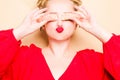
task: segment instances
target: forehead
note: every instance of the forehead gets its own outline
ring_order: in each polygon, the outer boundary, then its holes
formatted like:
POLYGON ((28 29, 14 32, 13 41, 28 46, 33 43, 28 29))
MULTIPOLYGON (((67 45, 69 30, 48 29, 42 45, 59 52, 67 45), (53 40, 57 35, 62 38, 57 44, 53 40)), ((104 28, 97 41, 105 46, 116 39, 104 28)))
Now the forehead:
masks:
POLYGON ((74 11, 74 7, 73 3, 69 0, 49 0, 46 7, 48 8, 48 12, 62 13, 66 12, 70 12, 74 11))

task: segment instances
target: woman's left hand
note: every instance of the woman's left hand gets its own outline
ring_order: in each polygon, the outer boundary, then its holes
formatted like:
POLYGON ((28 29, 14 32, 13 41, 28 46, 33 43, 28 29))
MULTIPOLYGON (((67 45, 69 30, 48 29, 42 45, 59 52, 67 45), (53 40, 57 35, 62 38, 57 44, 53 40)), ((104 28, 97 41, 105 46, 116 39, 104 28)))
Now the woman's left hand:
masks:
POLYGON ((75 6, 76 11, 74 12, 70 15, 71 17, 70 18, 76 22, 80 27, 81 28, 90 33, 99 39, 100 41, 105 42, 106 42, 111 38, 112 34, 106 31, 100 27, 99 26, 96 22, 93 16, 86 10, 84 6, 75 6))
POLYGON ((72 14, 75 14, 77 16, 73 18, 74 20, 80 27, 88 32, 92 33, 92 31, 99 27, 96 22, 92 15, 86 10, 84 6, 75 6, 76 11, 72 14))

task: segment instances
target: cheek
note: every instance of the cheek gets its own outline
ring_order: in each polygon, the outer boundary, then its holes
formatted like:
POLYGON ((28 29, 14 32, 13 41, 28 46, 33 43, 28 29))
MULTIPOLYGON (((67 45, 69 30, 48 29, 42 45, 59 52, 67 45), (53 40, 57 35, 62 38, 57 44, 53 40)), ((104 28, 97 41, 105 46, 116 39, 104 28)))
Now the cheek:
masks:
POLYGON ((66 36, 67 37, 68 37, 72 36, 76 29, 76 26, 74 22, 69 22, 67 21, 64 25, 65 32, 64 32, 66 36))
POLYGON ((73 29, 73 31, 76 27, 76 23, 72 21, 66 21, 64 24, 65 28, 69 29, 73 29))
POLYGON ((49 22, 44 26, 48 27, 52 27, 55 26, 56 22, 49 22))
POLYGON ((55 28, 56 24, 55 22, 47 22, 49 23, 45 24, 45 30, 51 31, 55 28))

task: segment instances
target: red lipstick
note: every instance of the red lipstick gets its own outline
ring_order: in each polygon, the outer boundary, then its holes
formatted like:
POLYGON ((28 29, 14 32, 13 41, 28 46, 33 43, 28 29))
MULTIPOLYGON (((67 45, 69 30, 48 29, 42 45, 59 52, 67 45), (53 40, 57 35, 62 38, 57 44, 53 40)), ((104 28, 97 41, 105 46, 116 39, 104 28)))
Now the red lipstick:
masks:
POLYGON ((63 30, 64 30, 62 26, 60 26, 56 28, 56 31, 59 33, 63 32, 63 30))

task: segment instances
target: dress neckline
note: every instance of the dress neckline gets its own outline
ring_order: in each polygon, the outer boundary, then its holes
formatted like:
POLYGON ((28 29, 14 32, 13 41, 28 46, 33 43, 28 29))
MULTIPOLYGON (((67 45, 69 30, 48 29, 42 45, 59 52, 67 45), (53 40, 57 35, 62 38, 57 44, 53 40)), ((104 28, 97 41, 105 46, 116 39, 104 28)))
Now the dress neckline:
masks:
MULTIPOLYGON (((75 60, 77 56, 78 52, 76 52, 76 53, 69 64, 65 70, 58 79, 59 80, 61 80, 64 76, 65 74, 66 76, 67 71, 68 73, 70 69, 75 60)), ((40 52, 43 58, 43 61, 45 62, 42 62, 46 64, 45 65, 47 68, 48 73, 50 73, 50 74, 53 79, 54 80, 55 80, 55 78, 52 73, 50 69, 49 65, 48 65, 44 55, 43 56, 42 49, 40 49, 40 52)))

